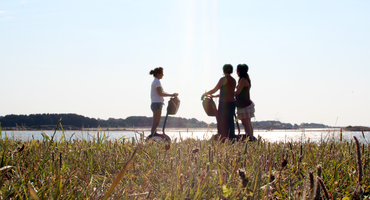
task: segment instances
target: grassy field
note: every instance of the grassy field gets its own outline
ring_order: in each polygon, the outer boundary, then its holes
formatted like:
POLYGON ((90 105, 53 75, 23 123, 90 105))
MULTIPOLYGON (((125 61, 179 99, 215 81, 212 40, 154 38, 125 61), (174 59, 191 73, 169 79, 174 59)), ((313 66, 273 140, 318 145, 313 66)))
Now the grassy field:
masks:
POLYGON ((351 142, 331 141, 316 143, 308 141, 301 143, 269 143, 260 138, 255 142, 227 142, 222 144, 215 140, 198 140, 190 139, 174 141, 170 144, 152 142, 146 142, 138 133, 138 138, 126 139, 111 141, 103 136, 89 140, 80 140, 68 141, 63 138, 58 141, 45 135, 42 141, 35 140, 27 141, 8 139, 2 135, 0 139, 0 153, 1 157, 0 170, 0 199, 7 199, 370 199, 370 182, 369 169, 370 149, 369 144, 359 144, 354 138, 351 142))

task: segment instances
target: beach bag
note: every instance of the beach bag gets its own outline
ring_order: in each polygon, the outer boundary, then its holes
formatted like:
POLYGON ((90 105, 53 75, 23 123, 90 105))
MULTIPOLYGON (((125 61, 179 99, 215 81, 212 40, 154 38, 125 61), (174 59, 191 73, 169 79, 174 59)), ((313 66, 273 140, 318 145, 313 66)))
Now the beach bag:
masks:
POLYGON ((203 107, 205 111, 208 116, 217 116, 217 108, 215 103, 211 97, 205 97, 203 100, 202 105, 203 103, 203 107))
POLYGON ((170 115, 174 115, 176 114, 178 110, 180 105, 180 101, 178 97, 173 97, 168 101, 167 112, 170 115))

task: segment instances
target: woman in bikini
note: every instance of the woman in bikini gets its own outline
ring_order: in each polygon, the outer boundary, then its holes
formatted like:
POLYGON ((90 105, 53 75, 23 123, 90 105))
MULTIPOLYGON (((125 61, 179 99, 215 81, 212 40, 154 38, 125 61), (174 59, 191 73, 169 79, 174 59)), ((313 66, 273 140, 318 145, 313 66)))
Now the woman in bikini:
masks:
POLYGON ((255 110, 255 106, 250 97, 251 80, 250 80, 248 72, 249 68, 246 64, 239 64, 237 67, 237 73, 239 77, 238 85, 236 91, 235 90, 236 103, 238 119, 240 119, 245 129, 246 134, 249 138, 250 141, 255 141, 256 139, 253 135, 253 128, 251 122, 251 118, 255 116, 254 114, 255 110))

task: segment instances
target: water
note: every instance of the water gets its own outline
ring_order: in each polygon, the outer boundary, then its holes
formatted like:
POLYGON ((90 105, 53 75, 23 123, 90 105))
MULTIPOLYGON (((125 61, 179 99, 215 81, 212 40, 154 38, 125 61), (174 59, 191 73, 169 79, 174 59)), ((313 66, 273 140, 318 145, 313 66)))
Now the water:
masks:
MULTIPOLYGON (((263 139, 270 142, 305 142, 309 140, 313 142, 319 142, 331 140, 340 141, 341 134, 339 129, 302 129, 298 130, 274 130, 270 131, 262 130, 254 130, 254 136, 259 136, 263 139)), ((143 133, 145 137, 149 135, 150 131, 149 130, 111 131, 91 130, 89 131, 65 131, 64 133, 61 131, 57 131, 54 138, 55 140, 59 140, 64 136, 65 140, 83 139, 92 141, 95 138, 106 136, 110 140, 118 140, 124 138, 131 139, 129 138, 136 137, 139 139, 143 133)), ((192 138, 197 139, 210 139, 212 135, 216 134, 217 130, 215 129, 166 129, 166 134, 170 136, 173 141, 175 140, 180 141, 180 139, 192 138)), ((7 137, 11 139, 21 140, 43 140, 44 138, 43 133, 51 137, 54 133, 54 131, 2 131, 1 138, 7 137)), ((364 132, 364 139, 362 132, 352 132, 342 131, 342 139, 345 141, 353 140, 353 136, 356 136, 361 143, 369 144, 370 140, 370 132, 364 132)))

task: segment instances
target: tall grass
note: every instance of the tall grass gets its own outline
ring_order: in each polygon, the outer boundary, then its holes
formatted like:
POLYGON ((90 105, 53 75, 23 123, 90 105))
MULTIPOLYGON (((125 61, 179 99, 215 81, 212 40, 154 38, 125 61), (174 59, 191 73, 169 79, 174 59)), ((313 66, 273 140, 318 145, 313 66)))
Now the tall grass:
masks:
POLYGON ((140 137, 132 140, 122 139, 112 141, 105 137, 99 137, 91 141, 81 140, 68 141, 63 138, 59 141, 46 137, 42 140, 23 141, 5 138, 0 138, 0 199, 105 199, 187 199, 323 199, 327 198, 340 199, 369 199, 370 191, 369 161, 370 157, 370 149, 369 144, 362 144, 355 142, 328 141, 319 143, 305 142, 293 142, 285 143, 279 142, 269 143, 260 138, 255 142, 232 142, 221 143, 215 140, 200 140, 190 139, 182 140, 170 144, 153 142, 144 142, 140 137))

